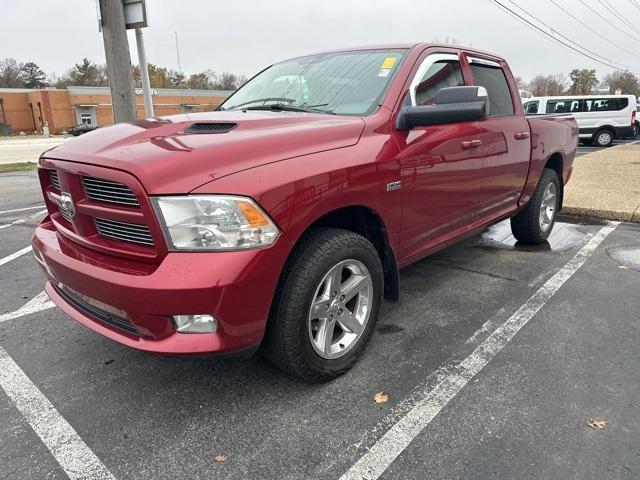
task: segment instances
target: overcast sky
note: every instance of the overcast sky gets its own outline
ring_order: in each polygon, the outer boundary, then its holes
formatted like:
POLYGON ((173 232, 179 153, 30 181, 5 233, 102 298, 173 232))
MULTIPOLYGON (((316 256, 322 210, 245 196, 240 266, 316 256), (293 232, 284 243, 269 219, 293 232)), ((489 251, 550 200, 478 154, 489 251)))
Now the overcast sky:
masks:
MULTIPOLYGON (((596 68, 599 77, 612 70, 543 38, 503 12, 489 0, 450 0, 444 1, 410 0, 147 0, 150 27, 144 30, 148 62, 178 69, 174 32, 178 33, 182 70, 191 73, 210 68, 217 72, 228 71, 249 76, 274 61, 327 49, 380 43, 430 41, 438 37, 453 36, 463 44, 497 53, 507 58, 515 74, 529 80, 538 73, 567 73, 574 68, 596 68)), ((104 62, 102 37, 97 28, 95 0, 2 0, 0 34, 0 58, 12 57, 19 61, 35 61, 49 74, 61 74, 74 63, 85 57, 104 62)), ((583 0, 602 15, 595 15, 577 0, 555 0, 609 41, 599 37, 561 11, 549 0, 514 0, 517 4, 572 40, 612 61, 627 65, 640 73, 640 43, 626 35, 640 39, 640 10, 629 0, 608 0, 639 32, 626 26, 597 0, 583 0), (602 17, 621 27, 617 29, 606 23, 602 17)), ((134 34, 130 31, 129 36, 132 61, 137 63, 134 34)), ((508 0, 499 0, 512 7, 508 0)))

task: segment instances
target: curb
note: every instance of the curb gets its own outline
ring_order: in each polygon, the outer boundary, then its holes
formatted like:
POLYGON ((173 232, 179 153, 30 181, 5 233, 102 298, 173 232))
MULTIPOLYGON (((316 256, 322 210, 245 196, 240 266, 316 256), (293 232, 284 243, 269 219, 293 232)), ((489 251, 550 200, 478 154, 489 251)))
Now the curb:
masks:
POLYGON ((609 220, 627 222, 640 223, 640 206, 634 212, 622 211, 617 211, 601 210, 582 207, 576 207, 564 205, 560 213, 565 215, 587 219, 609 220))

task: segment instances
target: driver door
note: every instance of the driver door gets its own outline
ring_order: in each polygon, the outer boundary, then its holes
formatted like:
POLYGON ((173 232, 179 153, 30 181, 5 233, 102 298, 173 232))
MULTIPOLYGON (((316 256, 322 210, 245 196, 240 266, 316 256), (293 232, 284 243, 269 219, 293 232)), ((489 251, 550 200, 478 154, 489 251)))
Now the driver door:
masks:
MULTIPOLYGON (((481 200, 483 150, 474 144, 480 130, 476 121, 417 127, 407 131, 395 131, 400 150, 397 158, 400 164, 403 199, 400 257, 407 260, 421 256, 433 246, 443 241, 457 229, 471 222, 481 200)), ((437 91, 446 87, 470 85, 464 74, 458 54, 450 53, 431 53, 424 56, 415 73, 403 105, 426 105, 434 103, 437 91)))

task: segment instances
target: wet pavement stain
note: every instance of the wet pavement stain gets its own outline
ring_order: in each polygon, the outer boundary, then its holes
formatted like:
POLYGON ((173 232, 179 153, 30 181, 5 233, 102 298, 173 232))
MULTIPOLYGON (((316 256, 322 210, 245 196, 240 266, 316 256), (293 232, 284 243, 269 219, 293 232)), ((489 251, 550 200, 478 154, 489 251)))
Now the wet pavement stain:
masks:
POLYGON ((618 247, 608 248, 606 251, 610 258, 617 262, 621 265, 634 270, 640 271, 640 246, 628 246, 624 247, 618 247))
POLYGON ((385 325, 381 325, 376 329, 378 333, 383 334, 388 334, 401 332, 405 329, 395 324, 383 324, 385 325))
POLYGON ((491 227, 482 234, 480 240, 473 246, 481 248, 514 250, 529 251, 546 251, 563 252, 569 250, 584 240, 586 234, 579 230, 578 226, 573 224, 561 222, 556 222, 548 239, 543 243, 539 245, 528 245, 517 241, 512 235, 509 221, 504 221, 491 227))

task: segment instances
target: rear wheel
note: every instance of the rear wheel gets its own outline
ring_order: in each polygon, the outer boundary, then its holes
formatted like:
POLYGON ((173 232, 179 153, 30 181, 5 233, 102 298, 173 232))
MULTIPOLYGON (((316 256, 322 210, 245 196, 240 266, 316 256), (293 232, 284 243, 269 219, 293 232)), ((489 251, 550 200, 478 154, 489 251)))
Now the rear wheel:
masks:
POLYGON ((615 132, 609 129, 604 129, 597 131, 593 138, 593 141, 597 147, 608 147, 612 145, 615 138, 615 132))
POLYGON ((528 244, 539 244, 545 242, 552 230, 559 205, 560 182, 557 173, 551 169, 545 168, 541 176, 540 180, 532 197, 526 207, 515 216, 511 218, 511 226, 514 237, 519 241, 528 244))
POLYGON ((267 327, 264 345, 266 355, 275 364, 284 370, 310 382, 326 381, 336 377, 347 371, 361 356, 374 328, 383 292, 383 271, 377 251, 367 239, 351 231, 331 228, 322 228, 310 232, 297 247, 286 267, 277 290, 267 327))

